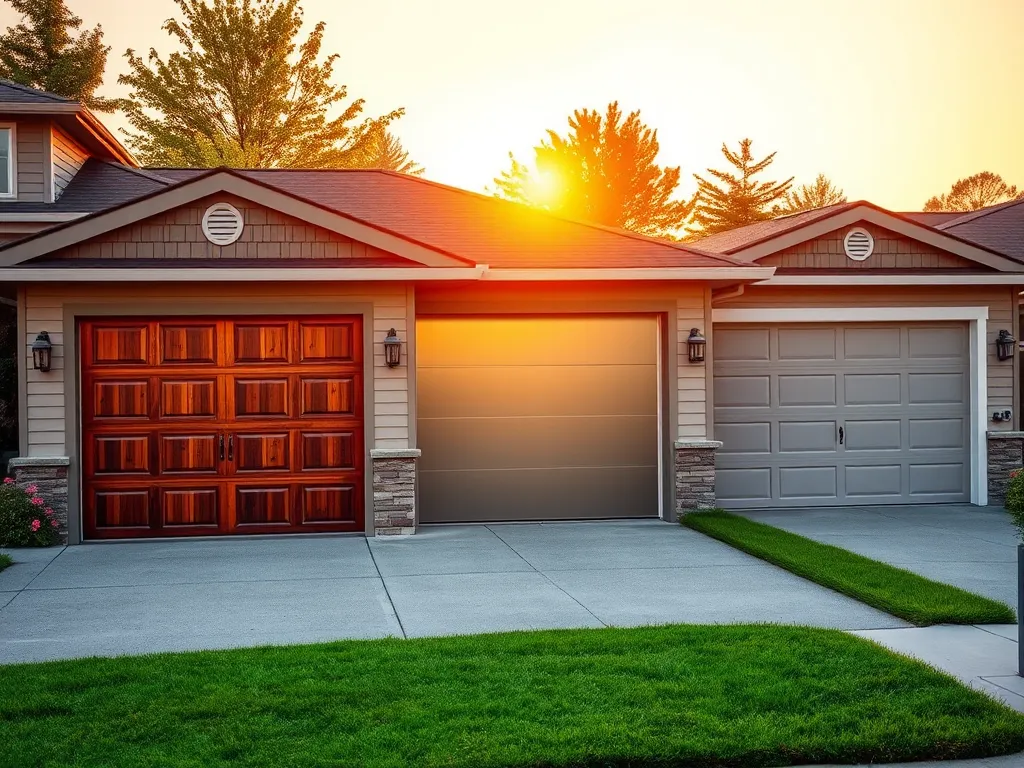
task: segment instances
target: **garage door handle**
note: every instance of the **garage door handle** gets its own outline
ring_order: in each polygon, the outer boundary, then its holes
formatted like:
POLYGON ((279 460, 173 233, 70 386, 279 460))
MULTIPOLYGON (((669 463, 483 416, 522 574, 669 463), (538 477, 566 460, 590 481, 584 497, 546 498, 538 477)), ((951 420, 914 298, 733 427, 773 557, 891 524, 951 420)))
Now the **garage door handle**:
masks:
POLYGON ((839 427, 839 443, 841 446, 844 442, 844 431, 843 427, 839 427))
POLYGON ((219 446, 219 458, 222 462, 225 458, 224 447, 224 436, 220 435, 218 440, 219 446))
POLYGON ((233 434, 228 437, 228 462, 233 461, 233 434))

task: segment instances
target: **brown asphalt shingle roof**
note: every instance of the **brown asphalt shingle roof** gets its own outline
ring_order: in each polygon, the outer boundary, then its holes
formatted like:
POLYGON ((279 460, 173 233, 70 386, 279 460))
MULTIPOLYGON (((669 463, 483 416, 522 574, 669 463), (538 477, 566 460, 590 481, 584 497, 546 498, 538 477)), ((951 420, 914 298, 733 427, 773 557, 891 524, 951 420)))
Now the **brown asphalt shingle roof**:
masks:
POLYGON ((0 102, 33 103, 78 103, 74 100, 56 94, 22 85, 11 80, 0 78, 0 102))
POLYGON ((855 202, 853 203, 843 203, 759 222, 705 237, 695 241, 693 245, 702 250, 725 254, 734 252, 760 241, 771 238, 806 225, 816 220, 835 215, 863 203, 855 202))
POLYGON ((963 214, 938 226, 942 231, 1004 254, 1019 261, 1024 261, 1024 200, 1016 200, 963 214))

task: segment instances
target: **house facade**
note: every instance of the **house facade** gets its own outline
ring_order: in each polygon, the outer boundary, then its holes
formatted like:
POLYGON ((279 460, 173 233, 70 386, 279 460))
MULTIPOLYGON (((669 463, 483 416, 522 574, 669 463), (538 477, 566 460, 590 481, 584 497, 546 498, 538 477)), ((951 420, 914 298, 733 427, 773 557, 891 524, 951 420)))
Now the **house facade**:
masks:
MULTIPOLYGON (((413 533, 420 523, 648 517, 671 521, 691 509, 954 502, 982 505, 999 498, 1008 465, 1021 462, 1017 360, 996 349, 1002 331, 1016 339, 1024 263, 998 250, 861 201, 739 229, 686 246, 568 220, 417 178, 381 171, 271 171, 138 169, 127 152, 101 154, 80 140, 85 157, 51 201, 22 198, 22 182, 0 206, 2 221, 25 229, 0 249, 0 281, 17 302, 24 353, 19 359, 20 457, 11 463, 18 483, 36 482, 59 504, 70 541, 274 533, 413 533)), ((8 108, 15 86, 0 87, 0 122, 21 123, 8 108)), ((49 171, 64 161, 50 136, 49 171)), ((57 121, 37 106, 32 121, 57 121)))

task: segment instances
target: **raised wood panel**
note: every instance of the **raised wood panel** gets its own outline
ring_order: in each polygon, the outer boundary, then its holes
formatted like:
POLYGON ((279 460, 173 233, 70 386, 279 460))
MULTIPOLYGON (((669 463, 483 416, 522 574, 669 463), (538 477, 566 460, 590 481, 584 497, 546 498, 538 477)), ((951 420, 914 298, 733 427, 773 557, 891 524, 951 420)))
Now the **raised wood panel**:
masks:
POLYGON ((236 489, 236 525, 280 525, 289 523, 290 493, 290 488, 286 487, 262 488, 240 487, 236 489))
POLYGON ((339 486, 307 487, 303 489, 302 500, 302 522, 313 523, 338 522, 348 521, 354 522, 357 508, 355 497, 357 490, 354 485, 337 485, 339 486))
POLYGON ((161 491, 160 498, 163 526, 196 526, 217 527, 219 503, 218 488, 179 489, 174 488, 161 491))
MULTIPOLYGON (((275 532, 363 530, 362 357, 360 319, 347 317, 311 318, 172 318, 81 321, 79 336, 82 341, 82 391, 89 393, 83 408, 84 524, 87 539, 275 532)), ((50 411, 37 407, 30 414, 30 446, 53 453, 63 436, 63 419, 45 417, 50 411), (51 428, 54 437, 41 443, 51 428)), ((37 388, 33 397, 50 396, 37 388)))
POLYGON ((216 360, 217 344, 215 325, 180 326, 172 325, 161 325, 161 337, 160 359, 162 363, 214 364, 216 360))
POLYGON ((301 467, 304 470, 340 469, 349 470, 355 469, 357 465, 356 456, 358 436, 352 432, 323 433, 319 432, 304 432, 302 436, 301 467))
POLYGON ((354 415, 355 393, 355 381, 351 378, 303 378, 301 384, 301 415, 343 415, 350 416, 354 415))
POLYGON ((166 417, 212 417, 216 415, 217 404, 216 399, 217 380, 205 379, 207 380, 161 380, 160 415, 166 417))
POLYGON ((285 363, 289 361, 289 325, 282 323, 251 325, 251 324, 235 323, 234 361, 241 363, 285 363))
POLYGON ((288 379, 235 379, 234 395, 235 417, 286 417, 288 413, 288 379))
POLYGON ((300 328, 301 360, 305 362, 353 362, 356 351, 355 323, 348 322, 331 324, 302 322, 300 328))
POLYGON ((194 473, 217 473, 219 459, 218 448, 219 434, 204 434, 200 435, 161 435, 160 440, 161 472, 169 474, 194 473))
POLYGON ((290 468, 289 451, 289 433, 277 433, 275 434, 238 434, 234 436, 235 466, 237 472, 274 471, 285 471, 290 468))
POLYGON ((118 419, 147 417, 149 413, 149 381, 94 381, 92 414, 97 418, 118 419))
POLYGON ((92 445, 95 475, 103 475, 146 474, 150 472, 149 451, 149 435, 134 435, 132 436, 97 436, 92 445))

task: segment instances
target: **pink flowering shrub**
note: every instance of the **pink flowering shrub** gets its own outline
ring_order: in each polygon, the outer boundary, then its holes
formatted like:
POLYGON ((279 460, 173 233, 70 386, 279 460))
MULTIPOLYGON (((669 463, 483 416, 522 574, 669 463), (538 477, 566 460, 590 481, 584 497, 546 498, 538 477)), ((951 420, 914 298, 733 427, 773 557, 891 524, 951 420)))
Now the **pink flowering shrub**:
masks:
POLYGON ((55 517, 54 511, 46 505, 46 501, 38 495, 38 487, 32 485, 23 490, 16 486, 12 478, 6 478, 0 486, 0 547, 39 546, 49 546, 59 542, 59 523, 55 517))

